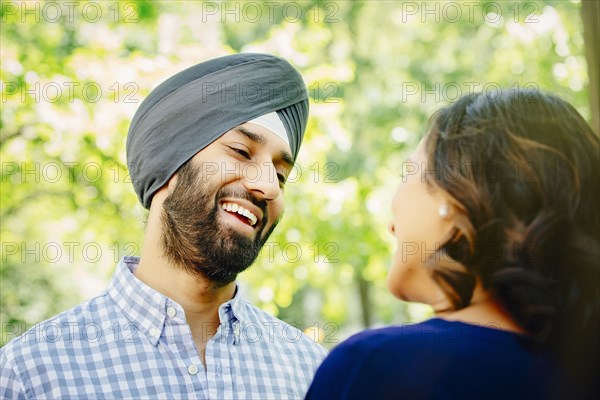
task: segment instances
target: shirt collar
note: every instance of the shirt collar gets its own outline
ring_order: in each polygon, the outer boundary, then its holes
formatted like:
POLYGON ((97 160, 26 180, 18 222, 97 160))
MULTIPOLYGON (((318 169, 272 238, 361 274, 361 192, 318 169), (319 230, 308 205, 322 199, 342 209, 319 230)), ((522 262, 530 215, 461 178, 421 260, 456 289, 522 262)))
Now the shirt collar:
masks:
MULTIPOLYGON (((136 327, 139 331, 145 335, 152 344, 156 346, 163 331, 170 308, 174 308, 176 312, 173 319, 177 319, 181 322, 185 322, 185 313, 181 305, 147 285, 132 274, 139 264, 140 257, 126 256, 118 264, 108 288, 108 294, 113 300, 117 306, 136 327)), ((243 323, 246 319, 246 308, 237 285, 234 297, 230 300, 220 305, 218 312, 221 324, 228 324, 228 328, 232 329, 236 321, 243 323)))
POLYGON ((232 323, 236 321, 243 322, 246 320, 247 314, 246 309, 244 306, 244 301, 240 293, 240 289, 238 285, 236 285, 235 293, 232 299, 222 304, 219 308, 219 314, 220 322, 223 323, 227 322, 232 323))

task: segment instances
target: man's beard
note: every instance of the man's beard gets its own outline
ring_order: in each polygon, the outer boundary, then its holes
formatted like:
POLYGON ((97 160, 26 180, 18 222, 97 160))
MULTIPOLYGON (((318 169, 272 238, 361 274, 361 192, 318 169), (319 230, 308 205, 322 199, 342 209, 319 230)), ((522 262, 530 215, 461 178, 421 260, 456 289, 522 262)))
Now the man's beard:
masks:
POLYGON ((164 201, 161 218, 163 235, 162 240, 162 249, 169 260, 187 272, 194 276, 209 280, 214 288, 221 287, 235 280, 238 274, 248 268, 257 257, 262 247, 277 224, 278 220, 266 231, 267 211, 266 201, 258 199, 248 192, 221 188, 213 198, 216 188, 204 181, 200 168, 194 167, 191 160, 180 168, 175 189, 164 201), (225 197, 247 199, 263 211, 263 219, 256 222, 256 235, 253 239, 236 231, 219 221, 219 200, 225 197))

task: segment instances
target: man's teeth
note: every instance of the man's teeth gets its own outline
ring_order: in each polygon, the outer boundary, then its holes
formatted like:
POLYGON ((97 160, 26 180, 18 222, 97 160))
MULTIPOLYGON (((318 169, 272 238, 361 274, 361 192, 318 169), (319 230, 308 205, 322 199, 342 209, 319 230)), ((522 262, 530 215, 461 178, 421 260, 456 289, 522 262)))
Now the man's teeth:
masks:
POLYGON ((257 221, 257 217, 251 212, 243 207, 235 203, 223 203, 222 208, 227 211, 230 212, 235 212, 249 219, 251 227, 255 225, 257 221))

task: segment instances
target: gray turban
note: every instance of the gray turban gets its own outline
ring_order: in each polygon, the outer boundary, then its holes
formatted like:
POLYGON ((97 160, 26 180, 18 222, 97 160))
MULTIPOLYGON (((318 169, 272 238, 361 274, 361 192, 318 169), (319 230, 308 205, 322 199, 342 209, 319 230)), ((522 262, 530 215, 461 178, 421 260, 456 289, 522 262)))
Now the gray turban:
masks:
POLYGON ((234 127, 266 114, 276 111, 285 128, 294 159, 296 158, 304 135, 308 114, 308 95, 301 75, 284 59, 270 55, 247 53, 216 58, 191 67, 171 77, 154 89, 142 103, 134 116, 129 129, 126 147, 129 172, 138 198, 145 208, 149 208, 153 196, 187 160, 234 127))

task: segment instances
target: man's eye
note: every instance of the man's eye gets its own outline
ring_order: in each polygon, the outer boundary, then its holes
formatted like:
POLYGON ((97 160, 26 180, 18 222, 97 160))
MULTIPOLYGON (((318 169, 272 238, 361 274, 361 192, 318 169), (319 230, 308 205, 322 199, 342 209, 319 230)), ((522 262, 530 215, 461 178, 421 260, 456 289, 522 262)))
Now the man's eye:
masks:
POLYGON ((251 158, 249 153, 246 151, 242 149, 234 148, 232 148, 233 150, 242 156, 247 159, 249 159, 251 158))
POLYGON ((284 175, 279 173, 278 174, 277 173, 278 179, 281 185, 285 185, 286 181, 286 179, 284 175))

